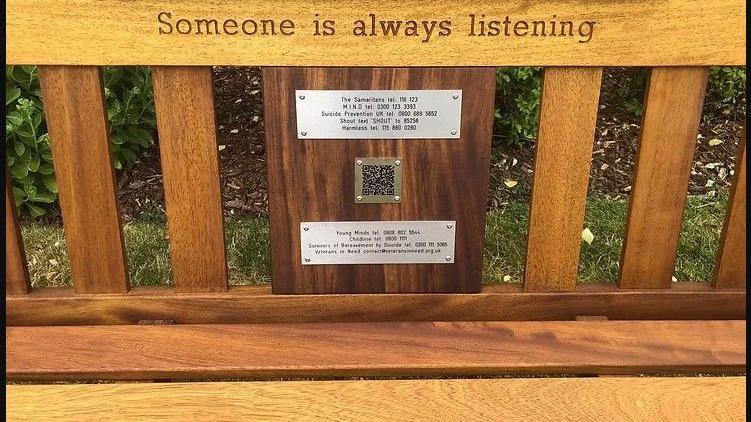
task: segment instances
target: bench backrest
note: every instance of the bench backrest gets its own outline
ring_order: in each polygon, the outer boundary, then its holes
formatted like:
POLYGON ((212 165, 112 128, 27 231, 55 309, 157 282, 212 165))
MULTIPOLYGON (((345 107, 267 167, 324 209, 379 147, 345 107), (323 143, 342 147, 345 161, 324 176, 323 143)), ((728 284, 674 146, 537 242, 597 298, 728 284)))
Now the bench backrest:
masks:
POLYGON ((741 149, 712 286, 671 282, 709 65, 745 65, 745 4, 741 0, 593 2, 566 0, 554 3, 441 1, 412 4, 394 0, 368 1, 346 0, 312 6, 301 0, 250 3, 238 0, 212 3, 194 1, 126 2, 115 0, 8 0, 6 53, 10 64, 40 65, 40 76, 75 290, 39 289, 31 292, 10 186, 6 181, 7 291, 8 325, 118 324, 165 320, 181 323, 329 321, 569 319, 577 316, 603 315, 613 319, 745 319, 745 145, 741 149), (524 286, 486 287, 481 294, 411 294, 271 296, 267 287, 228 287, 210 65, 311 66, 545 66, 530 218, 524 286), (130 288, 103 99, 101 66, 106 65, 152 65, 175 288, 130 288), (646 97, 618 286, 581 285, 576 278, 602 66, 652 66, 646 97), (384 36, 401 19, 400 30, 384 36), (416 36, 403 28, 415 26, 416 36))

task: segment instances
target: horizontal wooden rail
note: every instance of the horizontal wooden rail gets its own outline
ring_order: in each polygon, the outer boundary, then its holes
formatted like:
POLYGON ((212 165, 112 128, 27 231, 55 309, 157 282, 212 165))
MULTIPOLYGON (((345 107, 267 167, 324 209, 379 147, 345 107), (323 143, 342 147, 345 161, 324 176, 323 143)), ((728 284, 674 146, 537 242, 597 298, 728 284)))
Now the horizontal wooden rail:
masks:
POLYGON ((123 295, 79 295, 68 289, 37 289, 26 295, 6 298, 6 319, 9 326, 45 325, 135 324, 143 320, 168 320, 184 324, 296 322, 413 321, 573 320, 577 316, 596 315, 605 316, 612 320, 640 319, 645 320, 674 319, 746 319, 745 290, 715 290, 700 283, 676 283, 670 290, 620 290, 612 285, 580 285, 575 292, 524 292, 522 285, 487 286, 479 294, 349 294, 321 295, 272 295, 269 286, 249 287, 231 287, 227 293, 207 294, 178 293, 168 288, 138 287, 123 295))
POLYGON ((171 65, 354 66, 506 66, 510 65, 595 66, 745 65, 746 59, 744 0, 665 0, 599 1, 561 0, 554 2, 531 2, 524 0, 443 0, 411 4, 400 0, 342 0, 335 2, 312 2, 308 0, 261 1, 229 0, 218 2, 184 0, 165 2, 125 2, 118 0, 8 0, 7 5, 7 62, 13 64, 171 65))
POLYGON ((530 322, 435 322, 327 323, 96 326, 7 327, 6 373, 9 380, 47 379, 177 379, 299 377, 539 374, 739 373, 745 369, 746 336, 745 321, 534 321, 530 322))
POLYGON ((392 420, 434 420, 577 421, 629 420, 638 421, 690 420, 737 421, 745 420, 745 377, 608 377, 599 378, 448 379, 438 380, 379 380, 193 383, 136 383, 57 385, 8 385, 7 390, 7 417, 15 421, 35 420, 76 421, 191 420, 199 413, 222 420, 345 420, 354 421, 392 420))

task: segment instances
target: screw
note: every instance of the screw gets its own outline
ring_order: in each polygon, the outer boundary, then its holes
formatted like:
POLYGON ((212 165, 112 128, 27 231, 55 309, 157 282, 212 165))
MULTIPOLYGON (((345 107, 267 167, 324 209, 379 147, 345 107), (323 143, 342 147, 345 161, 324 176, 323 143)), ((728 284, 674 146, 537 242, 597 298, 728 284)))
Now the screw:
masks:
POLYGON ((400 195, 399 197, 398 195, 393 197, 394 201, 399 202, 401 198, 400 199, 400 195))
POLYGON ((447 224, 447 228, 450 229, 454 228, 453 227, 453 224, 447 224))
POLYGON ((305 231, 309 231, 309 227, 304 227, 303 230, 305 231))
POLYGON ((305 263, 306 262, 310 262, 311 261, 310 258, 304 258, 305 263))
POLYGON ((299 95, 299 99, 302 100, 306 99, 305 98, 305 95, 299 95))
POLYGON ((456 135, 457 133, 457 131, 455 130, 451 130, 451 135, 456 135))
POLYGON ((356 160, 356 165, 360 166, 364 163, 363 162, 362 160, 356 160))
POLYGON ((308 135, 307 134, 307 131, 301 131, 301 135, 304 136, 308 135))
POLYGON ((363 197, 359 195, 356 197, 357 201, 362 201, 363 199, 363 197))
POLYGON ((447 261, 451 261, 451 256, 446 256, 445 259, 447 261))
POLYGON ((459 97, 459 95, 458 94, 454 94, 453 97, 453 99, 458 99, 459 97))
POLYGON ((401 165, 401 161, 399 160, 395 160, 395 163, 394 161, 395 166, 399 166, 401 165))

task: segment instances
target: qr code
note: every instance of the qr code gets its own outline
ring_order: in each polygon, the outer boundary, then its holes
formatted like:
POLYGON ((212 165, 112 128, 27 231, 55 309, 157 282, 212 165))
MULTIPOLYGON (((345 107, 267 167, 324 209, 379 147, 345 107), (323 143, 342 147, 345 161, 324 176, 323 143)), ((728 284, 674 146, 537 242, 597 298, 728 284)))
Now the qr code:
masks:
POLYGON ((362 166, 362 190, 361 194, 364 196, 381 195, 395 195, 395 166, 390 164, 382 165, 366 164, 362 166))

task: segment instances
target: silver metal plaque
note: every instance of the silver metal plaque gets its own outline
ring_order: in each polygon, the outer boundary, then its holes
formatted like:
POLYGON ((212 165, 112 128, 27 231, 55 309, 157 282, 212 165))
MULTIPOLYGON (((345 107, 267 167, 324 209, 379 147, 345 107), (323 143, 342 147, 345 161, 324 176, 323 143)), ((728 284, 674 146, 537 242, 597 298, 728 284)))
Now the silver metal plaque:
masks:
POLYGON ((454 262, 455 235, 455 221, 354 221, 350 222, 300 222, 301 244, 302 265, 349 264, 450 264, 454 262))
POLYGON ((399 158, 380 158, 364 157, 355 159, 355 190, 354 197, 355 203, 400 203, 402 200, 402 160, 399 158))
POLYGON ((296 115, 298 139, 459 139, 461 130, 461 114, 462 90, 296 90, 296 115))

